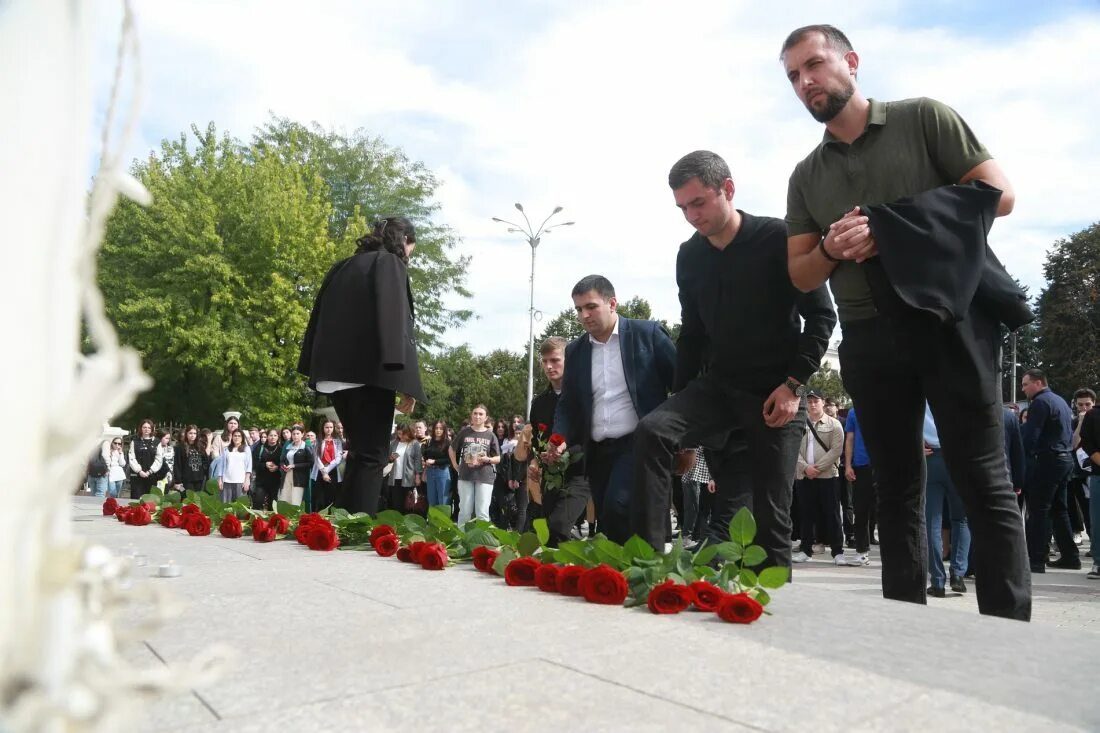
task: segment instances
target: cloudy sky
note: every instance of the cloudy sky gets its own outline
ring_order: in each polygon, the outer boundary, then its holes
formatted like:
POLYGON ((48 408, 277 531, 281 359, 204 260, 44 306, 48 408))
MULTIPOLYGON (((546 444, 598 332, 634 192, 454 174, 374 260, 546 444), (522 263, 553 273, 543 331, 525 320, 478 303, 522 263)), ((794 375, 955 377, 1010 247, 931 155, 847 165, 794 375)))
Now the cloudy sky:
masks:
MULTIPOLYGON (((680 155, 700 147, 717 151, 729 161, 737 186, 736 205, 753 213, 783 217, 787 179, 793 166, 819 141, 823 130, 794 98, 776 56, 785 34, 798 25, 827 21, 845 30, 861 57, 860 88, 875 99, 933 96, 958 109, 1006 170, 1017 191, 1016 210, 993 229, 993 244, 1010 270, 1036 293, 1041 289, 1043 255, 1053 242, 1099 219, 1094 171, 1100 170, 1100 147, 1093 132, 1100 117, 1092 48, 1100 36, 1100 6, 1095 2, 948 1, 750 2, 689 2, 502 0, 416 0, 332 2, 136 0, 145 90, 140 129, 130 154, 139 158, 197 122, 246 138, 270 113, 350 131, 362 127, 422 161, 441 178, 439 218, 462 235, 462 251, 473 256, 468 281, 478 318, 448 337, 482 352, 499 346, 519 351, 526 341, 529 247, 490 218, 514 219, 518 200, 538 222, 558 204, 576 225, 549 233, 538 250, 535 303, 549 318, 568 305, 573 282, 592 271, 609 276, 623 299, 639 294, 650 301, 657 317, 679 320, 673 269, 677 245, 690 235, 665 183, 668 168, 680 155)), ((120 15, 112 2, 101 0, 97 121, 106 105, 120 15)))

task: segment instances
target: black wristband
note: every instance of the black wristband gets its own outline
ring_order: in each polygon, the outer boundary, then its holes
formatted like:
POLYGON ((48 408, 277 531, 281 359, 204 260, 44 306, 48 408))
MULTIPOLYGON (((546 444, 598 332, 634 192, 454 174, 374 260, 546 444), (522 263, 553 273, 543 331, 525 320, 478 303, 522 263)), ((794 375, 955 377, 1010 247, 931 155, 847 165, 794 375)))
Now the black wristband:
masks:
POLYGON ((817 247, 821 252, 825 258, 829 261, 833 263, 838 263, 842 260, 832 257, 825 248, 824 244, 827 234, 822 236, 818 243, 817 247))

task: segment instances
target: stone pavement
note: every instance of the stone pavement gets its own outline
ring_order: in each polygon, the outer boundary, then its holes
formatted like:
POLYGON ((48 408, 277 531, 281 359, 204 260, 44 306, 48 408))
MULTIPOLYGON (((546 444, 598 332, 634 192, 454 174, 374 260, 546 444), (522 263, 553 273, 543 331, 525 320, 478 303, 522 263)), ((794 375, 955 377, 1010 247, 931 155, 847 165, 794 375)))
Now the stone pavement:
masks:
MULTIPOLYGON (((1033 574, 1033 624, 1055 627, 1092 634, 1100 634, 1100 580, 1090 580, 1085 577, 1093 561, 1083 555, 1090 547, 1087 539, 1080 547, 1083 569, 1075 571, 1050 569, 1044 574, 1033 574)), ((827 553, 815 556, 807 563, 795 567, 796 584, 810 584, 815 587, 881 599, 881 564, 877 546, 872 546, 871 565, 862 567, 836 567, 827 553)), ((928 603, 933 608, 978 615, 978 611, 973 579, 966 579, 967 589, 965 594, 953 593, 948 587, 945 599, 929 598, 928 603)), ((848 557, 854 557, 854 551, 849 549, 845 551, 848 557)))
MULTIPOLYGON (((928 607, 883 601, 877 592, 876 568, 806 567, 795 584, 774 594, 773 614, 750 626, 727 625, 706 613, 661 617, 505 585, 502 579, 478 574, 468 564, 433 573, 367 552, 314 553, 292 542, 260 544, 247 539, 195 538, 157 526, 129 527, 99 515, 100 500, 76 498, 73 515, 79 533, 116 551, 133 544, 158 565, 167 555, 184 568, 182 578, 142 580, 171 588, 188 606, 182 619, 126 648, 129 659, 150 665, 181 663, 214 641, 224 641, 240 650, 237 665, 220 681, 150 707, 148 717, 132 730, 157 731, 517 731, 666 731, 673 729, 716 731, 1083 731, 1100 729, 1100 710, 1093 683, 1100 637, 1081 628, 1064 628, 1045 608, 1062 598, 1038 581, 1036 623, 1023 624, 960 611, 972 598, 936 600, 928 607)), ((1057 587, 1060 572, 1044 578, 1057 587)))

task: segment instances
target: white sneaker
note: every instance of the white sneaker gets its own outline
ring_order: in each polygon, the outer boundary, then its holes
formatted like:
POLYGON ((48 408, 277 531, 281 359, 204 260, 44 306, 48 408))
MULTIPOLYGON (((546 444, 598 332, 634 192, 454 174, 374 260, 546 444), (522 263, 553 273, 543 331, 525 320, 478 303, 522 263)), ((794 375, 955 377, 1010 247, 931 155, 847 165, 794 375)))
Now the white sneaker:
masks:
POLYGON ((1075 533, 1073 536, 1073 542, 1077 545, 1081 545, 1083 542, 1083 537, 1082 533, 1075 533))
POLYGON ((826 548, 824 544, 820 543, 815 543, 812 547, 814 554, 821 554, 825 552, 826 548))
POLYGON ((866 566, 870 564, 869 553, 859 553, 848 563, 853 565, 866 566))
POLYGON ((857 564, 854 561, 850 563, 843 554, 839 554, 833 557, 835 566, 845 566, 857 564))
POLYGON ((800 551, 792 556, 792 563, 804 563, 810 560, 811 557, 800 551))

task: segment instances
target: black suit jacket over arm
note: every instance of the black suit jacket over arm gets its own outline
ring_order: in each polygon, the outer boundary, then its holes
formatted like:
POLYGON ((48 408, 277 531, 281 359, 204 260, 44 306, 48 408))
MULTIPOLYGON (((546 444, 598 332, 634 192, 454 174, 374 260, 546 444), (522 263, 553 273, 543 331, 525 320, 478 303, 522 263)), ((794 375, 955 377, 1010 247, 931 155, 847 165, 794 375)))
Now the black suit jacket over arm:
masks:
POLYGON ((987 239, 1002 192, 980 180, 965 184, 944 186, 886 204, 860 206, 861 211, 866 214, 879 251, 878 259, 867 262, 867 276, 879 310, 890 314, 906 307, 933 314, 942 323, 962 321, 972 305, 1010 329, 1015 329, 1034 320, 1025 295, 988 246, 987 239))
POLYGON ((315 388, 318 381, 335 381, 368 385, 402 392, 424 402, 425 398, 420 378, 413 323, 414 307, 405 263, 390 252, 370 252, 357 254, 334 265, 325 278, 318 292, 303 341, 298 371, 308 377, 310 386, 315 388))

